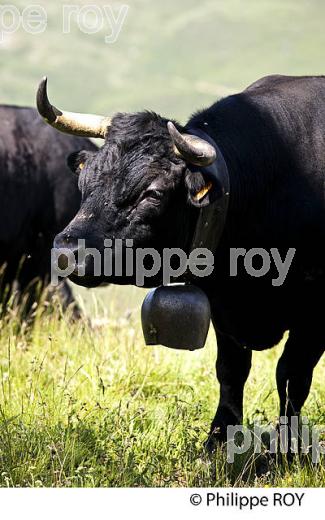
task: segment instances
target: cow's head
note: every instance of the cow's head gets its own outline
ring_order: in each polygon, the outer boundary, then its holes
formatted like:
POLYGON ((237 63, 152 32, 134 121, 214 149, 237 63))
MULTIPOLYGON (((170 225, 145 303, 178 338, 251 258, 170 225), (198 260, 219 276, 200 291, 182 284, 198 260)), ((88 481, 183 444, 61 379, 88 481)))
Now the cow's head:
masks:
MULTIPOLYGON (((72 221, 55 239, 55 248, 67 248, 77 254, 80 239, 84 240, 86 248, 96 248, 103 256, 104 250, 112 250, 117 239, 123 239, 122 246, 126 252, 127 244, 126 239, 133 239, 133 251, 139 248, 154 248, 161 254, 163 248, 180 248, 188 250, 199 208, 209 203, 213 187, 200 172, 200 167, 209 165, 215 160, 216 152, 213 146, 201 138, 186 134, 180 126, 151 112, 131 114, 116 114, 112 119, 96 116, 61 111, 50 104, 47 95, 45 78, 38 89, 37 104, 39 112, 48 123, 64 132, 92 137, 105 138, 104 145, 96 152, 80 151, 71 155, 68 160, 71 169, 78 176, 82 199, 80 210, 72 221), (197 171, 193 170, 193 165, 197 165, 197 171)), ((124 261, 122 277, 113 271, 111 275, 94 276, 94 262, 92 256, 88 255, 85 262, 85 271, 83 277, 74 272, 71 276, 74 282, 88 286, 94 286, 104 282, 125 283, 134 283, 134 277, 127 274, 124 261)), ((156 285, 161 282, 160 275, 149 279, 147 285, 156 285)))

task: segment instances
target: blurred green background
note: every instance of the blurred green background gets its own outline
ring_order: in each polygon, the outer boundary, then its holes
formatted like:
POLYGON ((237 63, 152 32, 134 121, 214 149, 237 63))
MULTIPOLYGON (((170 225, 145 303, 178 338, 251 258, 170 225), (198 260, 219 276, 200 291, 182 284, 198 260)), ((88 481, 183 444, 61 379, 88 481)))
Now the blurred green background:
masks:
MULTIPOLYGON (((323 74, 325 69, 324 57, 325 41, 324 21, 325 17, 325 2, 321 0, 196 0, 135 0, 118 3, 107 0, 62 1, 54 2, 36 0, 32 3, 44 6, 48 15, 48 27, 42 35, 29 35, 21 28, 13 34, 5 36, 0 48, 1 81, 0 86, 0 102, 33 105, 37 83, 45 73, 49 76, 50 94, 57 104, 69 109, 105 113, 151 109, 184 122, 194 110, 210 104, 218 98, 243 88, 260 77, 271 73, 294 74, 323 74), (106 44, 103 37, 111 34, 111 29, 106 19, 100 33, 87 35, 79 30, 77 22, 72 20, 70 34, 62 34, 63 18, 62 11, 64 3, 82 6, 89 5, 111 5, 116 16, 121 5, 129 5, 128 13, 116 43, 106 44)), ((21 10, 31 3, 19 0, 13 0, 6 3, 15 5, 21 10)), ((91 25, 94 20, 89 13, 87 20, 91 25)))

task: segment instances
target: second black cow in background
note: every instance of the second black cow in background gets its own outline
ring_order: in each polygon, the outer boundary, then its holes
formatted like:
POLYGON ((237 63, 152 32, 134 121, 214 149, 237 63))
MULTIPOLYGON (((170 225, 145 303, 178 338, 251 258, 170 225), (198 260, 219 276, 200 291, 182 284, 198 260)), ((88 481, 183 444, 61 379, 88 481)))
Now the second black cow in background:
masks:
MULTIPOLYGON (((60 134, 44 123, 35 109, 1 105, 0 110, 0 237, 1 301, 5 304, 14 288, 18 301, 22 295, 26 296, 26 306, 30 307, 36 299, 36 287, 48 285, 50 278, 51 249, 55 235, 65 227, 78 211, 81 199, 76 177, 71 173, 66 163, 67 156, 73 152, 82 148, 95 152, 97 148, 89 139, 60 134)), ((73 302, 73 296, 67 282, 63 281, 59 288, 63 306, 66 307, 73 302)), ((75 308, 76 316, 79 311, 75 308)))

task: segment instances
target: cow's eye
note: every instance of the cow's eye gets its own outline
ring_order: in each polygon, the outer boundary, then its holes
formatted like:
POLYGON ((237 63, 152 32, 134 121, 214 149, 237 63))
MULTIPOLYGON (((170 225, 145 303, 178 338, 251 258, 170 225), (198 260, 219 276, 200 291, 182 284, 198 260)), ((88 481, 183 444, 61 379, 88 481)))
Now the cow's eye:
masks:
POLYGON ((153 189, 149 189, 145 191, 141 200, 152 199, 150 200, 159 201, 162 197, 162 192, 158 190, 153 189))

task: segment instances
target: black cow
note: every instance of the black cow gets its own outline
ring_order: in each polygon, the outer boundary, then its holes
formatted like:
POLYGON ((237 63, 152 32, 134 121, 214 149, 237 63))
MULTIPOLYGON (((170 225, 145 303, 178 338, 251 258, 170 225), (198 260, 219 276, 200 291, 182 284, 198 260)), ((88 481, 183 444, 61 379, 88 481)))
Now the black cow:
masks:
MULTIPOLYGON (((69 247, 76 255, 78 238, 85 239, 86 245, 103 250, 104 239, 134 239, 134 247, 154 247, 161 252, 164 247, 178 247, 188 251, 199 213, 198 207, 208 204, 214 187, 208 186, 202 168, 215 160, 215 156, 223 156, 230 176, 230 198, 226 222, 216 255, 214 274, 197 282, 209 297, 218 343, 217 376, 220 383, 220 402, 211 428, 210 447, 216 439, 225 439, 227 426, 241 423, 243 413, 243 389, 250 371, 252 351, 268 349, 278 343, 287 329, 290 333, 277 368, 277 382, 280 400, 280 415, 298 415, 309 393, 314 368, 324 351, 325 337, 323 300, 325 285, 325 77, 297 77, 271 76, 259 80, 241 93, 222 99, 209 108, 195 114, 184 128, 152 112, 133 114, 118 114, 111 120, 87 116, 85 125, 79 116, 60 112, 49 104, 46 94, 46 82, 41 84, 38 95, 39 112, 54 126, 64 131, 79 132, 105 137, 105 145, 97 152, 82 152, 71 156, 69 161, 73 170, 79 173, 79 184, 82 194, 81 209, 65 230, 56 237, 56 247, 69 247), (283 259, 290 248, 295 248, 296 252, 284 283, 277 287, 271 283, 278 276, 273 266, 264 277, 253 277, 238 264, 238 276, 230 276, 230 248, 262 248, 267 251, 275 247, 283 259)), ((75 272, 71 276, 74 282, 88 286, 97 285, 104 280, 116 283, 135 283, 131 276, 95 277, 92 259, 87 257, 84 277, 75 272)), ((147 280, 149 285, 158 285, 161 281, 160 274, 147 280)), ((257 257, 253 267, 257 272, 261 267, 257 257)))
MULTIPOLYGON (((19 296, 24 295, 25 311, 31 306, 40 287, 48 284, 50 280, 51 250, 54 237, 74 217, 80 206, 80 194, 75 176, 72 175, 66 163, 67 155, 83 147, 93 152, 98 148, 87 139, 70 136, 63 136, 44 123, 36 109, 1 105, 0 110, 0 263, 2 273, 1 278, 1 293, 2 303, 6 302, 13 286, 19 296)), ((73 302, 72 294, 66 281, 60 287, 63 306, 73 302)), ((75 307, 76 316, 79 313, 75 307)))

